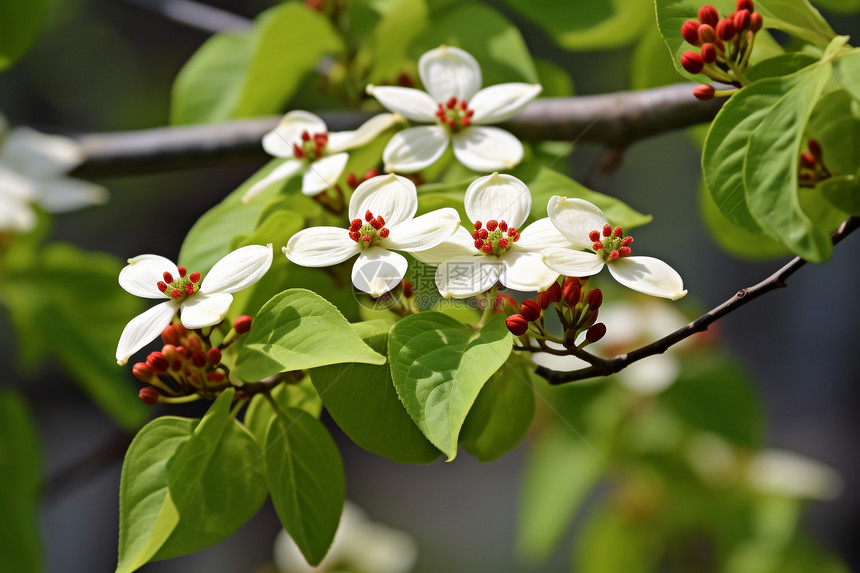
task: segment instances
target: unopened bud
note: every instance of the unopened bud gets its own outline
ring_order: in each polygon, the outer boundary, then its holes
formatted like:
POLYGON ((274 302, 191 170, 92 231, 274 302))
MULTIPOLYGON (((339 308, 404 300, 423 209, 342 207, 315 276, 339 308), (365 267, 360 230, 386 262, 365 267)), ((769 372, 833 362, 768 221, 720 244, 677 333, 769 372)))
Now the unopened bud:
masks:
POLYGON ((359 182, 357 177, 354 172, 349 172, 346 177, 346 181, 347 185, 353 189, 354 189, 358 186, 359 182))
POLYGON ((699 9, 698 14, 698 19, 702 24, 706 24, 714 27, 719 19, 719 15, 715 7, 711 5, 704 5, 699 9))
POLYGON ((592 289, 588 295, 588 303, 589 309, 593 311, 597 309, 601 306, 603 299, 602 291, 599 289, 592 289))
POLYGON ((708 84, 700 84, 694 88, 693 93, 696 98, 702 101, 707 101, 713 98, 715 93, 714 87, 708 84))
POLYGON ((688 20, 682 25, 681 30, 682 35, 688 43, 695 46, 699 45, 699 36, 698 32, 699 26, 699 22, 692 20, 688 20))
POLYGON ((494 305, 496 310, 504 312, 506 315, 519 314, 519 305, 515 299, 508 295, 501 293, 497 293, 494 305))
POLYGON ((414 290, 412 283, 405 279, 401 281, 401 287, 404 297, 409 298, 413 296, 414 290))
POLYGON ((750 24, 749 29, 754 33, 759 31, 763 26, 763 18, 761 14, 757 12, 752 12, 750 18, 750 24))
POLYGON ((753 4, 752 0, 737 0, 736 5, 736 10, 740 11, 745 10, 749 11, 750 13, 754 12, 753 4))
POLYGON ((156 405, 159 401, 160 394, 155 388, 151 386, 143 387, 139 392, 139 397, 142 402, 147 405, 152 406, 156 405))
POLYGON ((733 39, 737 33, 737 29, 734 22, 730 17, 719 21, 716 27, 716 34, 719 39, 725 41, 729 41, 733 39))
POLYGON ((147 358, 146 363, 153 371, 156 374, 161 374, 166 373, 169 367, 168 361, 161 352, 152 352, 147 358))
POLYGON ((520 314, 515 314, 510 316, 506 320, 506 325, 509 331, 516 336, 520 336, 526 333, 528 329, 528 322, 524 316, 520 314))
POLYGON ((681 56, 680 60, 682 67, 691 74, 697 74, 701 72, 704 66, 704 61, 702 57, 699 53, 691 51, 687 51, 681 56))
POLYGON ((207 372, 206 375, 207 380, 217 382, 224 381, 225 377, 224 373, 220 372, 207 372))
POLYGON ((247 333, 250 329, 252 324, 252 317, 247 315, 242 315, 237 318, 233 323, 233 328, 239 335, 247 333))
POLYGON ((822 159, 823 155, 822 149, 820 144, 818 140, 814 138, 810 138, 808 141, 808 145, 809 151, 816 159, 822 159))
POLYGON ((176 345, 180 345, 180 338, 179 333, 177 329, 174 324, 170 324, 166 327, 165 327, 161 334, 161 338, 164 344, 176 345))
POLYGON ((155 375, 153 370, 150 366, 143 362, 137 362, 132 368, 132 372, 135 377, 142 382, 148 383, 155 375))
POLYGON ((529 322, 537 320, 540 317, 542 308, 540 306, 536 301, 532 300, 525 300, 521 305, 521 313, 529 322))
POLYGON ((198 368, 204 367, 207 363, 207 354, 202 351, 195 351, 191 356, 191 361, 194 366, 198 368))
POLYGON ((219 364, 222 359, 222 354, 219 348, 214 347, 209 349, 207 353, 207 361, 209 364, 214 366, 219 364))
POLYGON ((187 337, 187 347, 192 353, 198 351, 202 350, 202 344, 199 338, 193 335, 187 337))
POLYGON ((716 49, 712 43, 707 43, 702 45, 700 52, 701 57, 705 63, 712 63, 716 60, 717 56, 716 49))
POLYGON ((814 168, 815 164, 816 164, 816 160, 812 153, 808 152, 803 152, 800 156, 801 164, 805 167, 810 168, 814 168))
POLYGON ((598 341, 603 338, 606 333, 607 329, 604 323, 596 323, 587 330, 586 335, 586 339, 589 343, 593 343, 598 341))
POLYGON ((566 284, 563 289, 563 297, 567 305, 572 308, 580 301, 581 293, 581 287, 578 281, 573 281, 568 283, 565 279, 566 284))
POLYGON ((545 291, 537 294, 535 300, 541 309, 547 309, 550 303, 549 297, 545 291))
POLYGON ((558 282, 554 283, 545 291, 547 294, 550 302, 559 302, 562 297, 562 289, 558 282))
POLYGON ((749 10, 744 9, 736 12, 732 15, 732 21, 737 32, 739 33, 749 28, 751 21, 751 14, 749 10))

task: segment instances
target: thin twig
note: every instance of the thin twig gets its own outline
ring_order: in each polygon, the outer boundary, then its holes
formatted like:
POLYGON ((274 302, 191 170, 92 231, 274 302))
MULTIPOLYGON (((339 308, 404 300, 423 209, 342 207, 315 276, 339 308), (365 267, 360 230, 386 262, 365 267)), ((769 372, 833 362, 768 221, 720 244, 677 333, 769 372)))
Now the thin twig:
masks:
MULTIPOLYGON (((534 101, 517 116, 500 125, 521 139, 532 142, 549 140, 595 142, 617 147, 626 146, 644 138, 684 128, 712 120, 722 101, 700 102, 692 96, 692 84, 677 84, 648 90, 566 98, 545 98, 534 101)), ((132 175, 180 168, 209 166, 241 162, 259 162, 269 158, 260 145, 263 135, 275 127, 280 118, 274 116, 210 125, 164 127, 133 131, 71 135, 82 145, 86 159, 71 175, 88 178, 110 175, 132 175)), ((321 116, 331 131, 353 130, 372 115, 360 112, 322 112, 321 116)))
MULTIPOLYGON (((658 340, 625 354, 608 359, 599 359, 592 365, 578 370, 565 372, 552 370, 542 366, 537 366, 536 373, 546 379, 550 384, 557 385, 590 378, 611 375, 644 358, 664 352, 672 346, 694 334, 707 330, 709 325, 751 301, 769 292, 787 286, 787 279, 808 262, 798 256, 769 277, 753 286, 742 289, 729 299, 689 324, 658 340)), ((833 244, 838 244, 841 240, 860 226, 860 217, 849 217, 831 237, 833 244)))

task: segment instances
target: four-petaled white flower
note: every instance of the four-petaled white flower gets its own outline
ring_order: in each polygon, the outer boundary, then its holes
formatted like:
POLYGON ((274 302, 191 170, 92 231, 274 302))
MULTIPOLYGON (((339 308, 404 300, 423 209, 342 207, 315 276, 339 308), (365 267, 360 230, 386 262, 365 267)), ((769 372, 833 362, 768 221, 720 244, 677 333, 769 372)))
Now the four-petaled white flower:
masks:
POLYGON ((425 53, 419 60, 418 67, 420 79, 428 92, 402 87, 369 85, 366 90, 388 109, 419 123, 436 123, 436 125, 409 128, 394 135, 382 154, 386 171, 411 173, 425 168, 435 162, 453 141, 454 156, 464 165, 474 171, 485 172, 510 169, 520 162, 523 156, 523 147, 518 139, 503 129, 485 126, 506 120, 520 112, 543 88, 538 84, 516 83, 500 84, 481 89, 482 77, 480 66, 470 54, 458 48, 443 46, 425 53))
POLYGON ((146 254, 128 260, 129 264, 122 269, 119 276, 119 284, 129 293, 145 298, 168 300, 157 305, 131 320, 124 329, 117 347, 116 357, 119 364, 125 364, 130 356, 156 338, 173 319, 178 310, 184 326, 189 329, 196 329, 217 324, 223 320, 233 299, 231 293, 241 290, 257 282, 268 270, 273 260, 272 244, 246 246, 233 251, 216 262, 201 284, 200 272, 188 273, 186 269, 161 256, 146 254))
POLYGON ((242 198, 246 203, 270 185, 303 172, 302 191, 305 195, 314 196, 334 186, 347 164, 348 156, 347 150, 367 144, 388 128, 403 119, 399 115, 386 113, 374 116, 354 131, 330 132, 322 119, 314 114, 306 111, 296 110, 286 114, 277 127, 263 137, 262 144, 266 152, 273 156, 287 158, 285 162, 276 167, 266 176, 254 184, 242 198))
POLYGON ((545 252, 544 261, 548 267, 564 275, 584 277, 596 274, 607 266, 611 275, 624 286, 645 294, 677 300, 686 294, 681 276, 666 263, 653 257, 629 256, 632 237, 624 236, 621 227, 612 228, 603 212, 590 202, 581 199, 553 196, 548 203, 548 216, 559 232, 571 242, 572 248, 555 248, 545 252))
POLYGON ((102 186, 64 176, 85 159, 83 152, 77 143, 65 137, 44 134, 26 127, 15 128, 3 137, 5 123, 0 116, 0 135, 2 142, 0 149, 0 230, 23 232, 31 231, 36 226, 36 214, 32 207, 35 202, 48 212, 65 212, 81 208, 88 205, 105 203, 108 197, 107 192, 102 186))
POLYGON ((532 205, 531 193, 525 184, 513 176, 496 173, 476 179, 467 189, 464 200, 467 215, 474 225, 472 234, 461 226, 455 235, 434 249, 413 253, 416 258, 437 268, 435 278, 439 292, 446 298, 466 298, 486 291, 498 282, 511 289, 528 292, 545 290, 558 279, 559 273, 548 268, 543 262, 541 253, 554 246, 566 247, 570 245, 547 218, 539 220, 520 232, 519 228, 528 217, 532 205))
POLYGON ((379 296, 393 289, 405 276, 408 264, 403 256, 388 249, 412 252, 433 248, 452 235, 459 228, 459 217, 455 209, 444 208, 416 217, 418 203, 415 185, 405 177, 389 174, 371 178, 359 185, 350 199, 349 206, 350 228, 326 227, 315 227, 302 230, 291 237, 283 251, 289 260, 302 266, 317 267, 329 266, 343 262, 355 255, 359 255, 352 269, 352 282, 356 288, 373 296, 379 296))

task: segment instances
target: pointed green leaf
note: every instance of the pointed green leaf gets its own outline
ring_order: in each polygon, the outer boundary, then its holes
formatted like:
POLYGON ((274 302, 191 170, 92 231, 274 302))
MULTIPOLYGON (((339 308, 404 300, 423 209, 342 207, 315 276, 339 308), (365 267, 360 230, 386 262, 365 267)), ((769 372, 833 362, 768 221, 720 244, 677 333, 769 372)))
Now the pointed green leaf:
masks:
POLYGON ((259 380, 279 372, 312 368, 325 365, 355 362, 371 364, 385 364, 385 357, 374 351, 363 342, 336 307, 315 293, 302 289, 290 289, 275 296, 262 307, 254 320, 251 331, 240 339, 237 350, 237 360, 232 373, 245 380, 259 380))
MULTIPOLYGON (((312 370, 310 376, 327 410, 338 425, 354 442, 364 449, 399 463, 430 463, 439 457, 440 453, 424 436, 415 424, 398 398, 388 365, 349 364, 319 367, 312 370)), ((382 354, 387 352, 387 339, 391 323, 387 321, 371 321, 354 324, 355 330, 370 347, 382 354)))
POLYGON ((530 427, 534 414, 535 400, 528 369, 522 365, 513 365, 507 361, 483 387, 468 414, 462 428, 459 438, 460 444, 470 453, 483 462, 491 461, 510 451, 519 444, 530 427))
POLYGON ((834 72, 837 79, 842 85, 856 100, 860 100, 860 50, 855 49, 835 60, 834 67, 834 72))
POLYGON ((47 0, 4 0, 0 5, 0 71, 6 69, 22 57, 29 49, 35 40, 42 26, 47 10, 47 0))
POLYGON ((459 433, 468 413, 484 384, 505 362, 512 349, 512 338, 505 325, 504 316, 498 315, 476 333, 456 320, 438 312, 427 312, 408 317, 396 323, 389 334, 388 351, 392 378, 399 397, 409 414, 427 438, 451 460, 456 456, 459 433))
POLYGON ((754 4, 756 11, 762 13, 765 27, 779 29, 787 33, 821 47, 827 46, 836 34, 827 22, 808 0, 757 0, 754 4))
POLYGON ((317 565, 326 554, 335 534, 345 499, 345 480, 339 452, 332 438, 321 422, 303 411, 290 408, 284 411, 282 417, 271 421, 266 435, 264 451, 267 478, 273 504, 281 522, 311 565, 317 565))
POLYGON ((826 179, 817 185, 817 188, 826 199, 833 205, 839 209, 853 216, 860 216, 860 188, 858 188, 858 174, 853 175, 845 175, 833 177, 826 179))
MULTIPOLYGON (((322 402, 308 376, 295 383, 281 383, 271 391, 271 396, 281 409, 294 408, 303 410, 315 418, 319 418, 322 408, 322 402)), ((257 441, 261 448, 265 441, 265 437, 270 421, 278 415, 268 400, 261 394, 257 394, 251 401, 245 413, 244 424, 257 441)))

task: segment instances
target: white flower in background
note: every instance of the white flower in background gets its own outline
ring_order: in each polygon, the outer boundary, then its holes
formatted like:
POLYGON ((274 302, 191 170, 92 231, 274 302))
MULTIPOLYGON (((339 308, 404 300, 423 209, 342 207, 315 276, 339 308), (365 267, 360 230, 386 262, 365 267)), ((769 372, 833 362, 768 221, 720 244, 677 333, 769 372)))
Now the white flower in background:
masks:
POLYGON ((463 165, 475 171, 485 172, 509 169, 518 164, 523 156, 523 147, 518 139, 505 130, 486 125, 505 121, 518 113, 543 90, 539 84, 513 83, 500 84, 481 89, 482 77, 480 66, 470 54, 458 48, 443 46, 423 54, 418 63, 419 76, 427 92, 411 88, 368 85, 367 92, 390 110, 396 112, 415 122, 436 124, 410 128, 395 134, 382 153, 386 170, 409 173, 421 170, 436 162, 452 141, 455 156, 463 165))
POLYGON ((560 275, 543 264, 541 252, 552 247, 564 247, 570 245, 547 218, 537 221, 524 230, 518 230, 528 217, 532 205, 531 193, 523 182, 512 176, 495 173, 477 179, 468 187, 464 199, 466 213, 473 224, 473 233, 460 226, 455 235, 437 247, 428 251, 412 253, 416 258, 437 268, 435 278, 439 292, 446 298, 466 298, 486 291, 499 282, 509 289, 526 292, 546 290, 560 275))
POLYGON ((357 289, 373 296, 380 296, 397 286, 405 275, 409 263, 403 256, 388 249, 412 252, 434 248, 454 233, 459 228, 459 216, 455 209, 447 208, 436 210, 414 218, 418 206, 416 186, 405 177, 389 174, 371 178, 361 184, 350 197, 349 208, 350 227, 346 228, 320 226, 301 230, 290 238, 283 251, 287 258, 294 263, 309 267, 320 267, 338 264, 358 254, 352 272, 352 282, 357 289))
POLYGON ((64 176, 85 159, 79 144, 70 139, 54 135, 47 135, 26 127, 15 128, 4 134, 5 120, 0 127, 0 222, 0 230, 23 232, 31 231, 36 226, 36 214, 32 207, 34 203, 40 205, 45 211, 58 213, 70 211, 94 204, 104 204, 108 198, 107 191, 103 187, 84 181, 64 176))
POLYGON ((367 144, 384 131, 403 118, 395 114, 380 114, 371 118, 354 131, 330 132, 322 119, 310 112, 298 110, 287 113, 275 129, 264 136, 262 142, 264 150, 271 155, 288 159, 255 184, 242 197, 246 203, 270 185, 299 173, 303 174, 302 191, 305 195, 314 196, 334 186, 348 162, 347 150, 367 144))
POLYGON ((781 496, 825 501, 835 499, 842 491, 842 478, 836 470, 820 462, 786 450, 770 449, 761 451, 752 457, 746 467, 745 475, 747 482, 753 489, 762 493, 781 496))
POLYGON ((122 332, 116 353, 118 365, 125 364, 130 356, 156 338, 173 319, 178 310, 184 326, 190 330, 217 324, 223 320, 233 299, 231 294, 252 285, 265 275, 273 261, 272 244, 246 246, 233 251, 216 262, 203 281, 199 272, 188 273, 186 269, 161 256, 146 254, 128 260, 129 264, 122 269, 119 276, 119 283, 128 293, 145 298, 168 300, 153 307, 131 320, 122 332))
POLYGON ((407 573, 413 570, 417 559, 417 546, 413 538, 406 533, 369 520, 365 512, 353 503, 346 502, 332 545, 323 561, 316 568, 308 565, 296 544, 285 530, 281 530, 275 542, 274 551, 274 561, 279 573, 407 573))
POLYGON ((633 241, 632 237, 624 236, 621 227, 612 228, 601 210, 588 201, 557 196, 553 196, 548 203, 549 218, 561 234, 565 236, 574 246, 569 249, 552 249, 545 254, 544 261, 549 268, 568 276, 587 277, 598 273, 606 266, 613 277, 624 286, 645 294, 677 300, 686 294, 680 275, 666 263, 653 257, 630 257, 630 245, 633 241), (587 253, 580 249, 591 249, 587 253))

